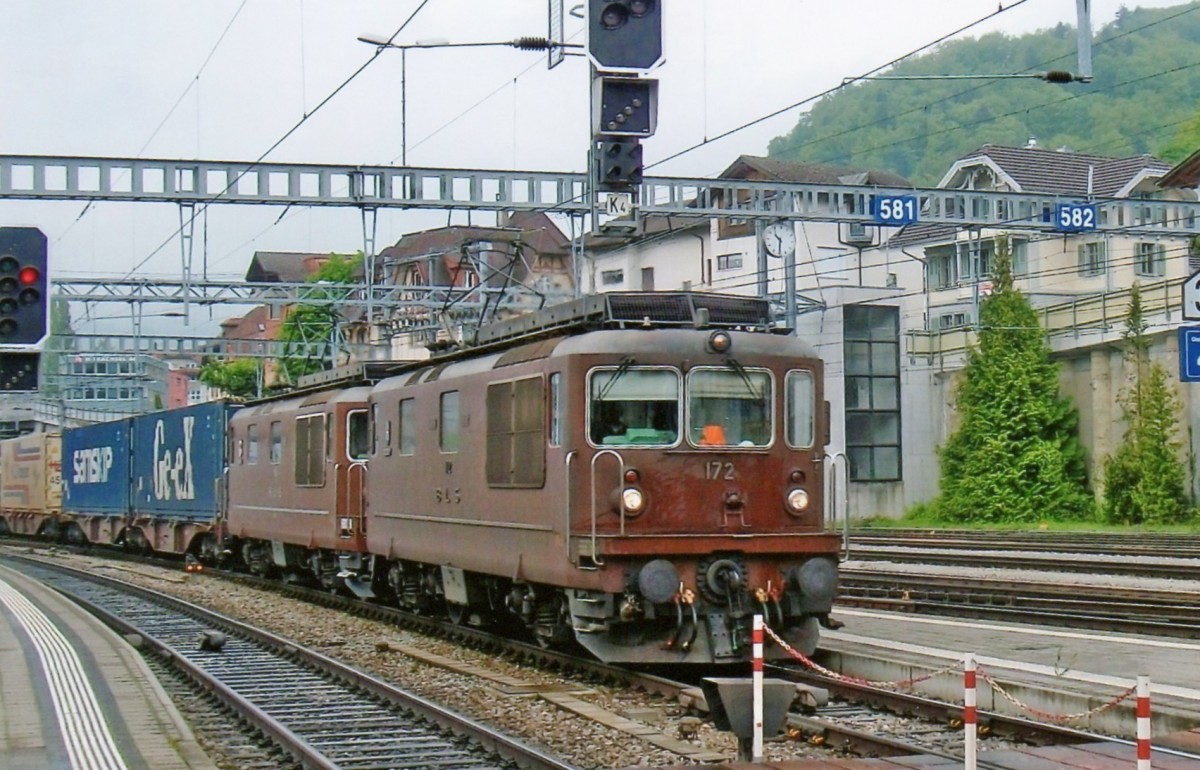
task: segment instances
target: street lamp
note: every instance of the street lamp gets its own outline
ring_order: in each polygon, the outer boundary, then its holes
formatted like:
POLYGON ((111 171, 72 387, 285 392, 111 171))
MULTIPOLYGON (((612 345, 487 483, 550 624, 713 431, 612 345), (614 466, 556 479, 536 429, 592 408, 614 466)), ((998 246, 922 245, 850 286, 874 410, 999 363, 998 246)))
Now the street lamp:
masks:
POLYGON ((543 51, 553 48, 581 48, 582 44, 576 44, 553 42, 544 37, 524 37, 508 41, 474 42, 453 43, 443 38, 434 38, 418 40, 413 43, 403 44, 393 43, 391 39, 382 35, 366 34, 357 37, 358 41, 376 46, 379 51, 386 49, 398 49, 401 53, 401 165, 407 167, 406 88, 406 52, 411 49, 499 47, 509 47, 529 51, 543 51))

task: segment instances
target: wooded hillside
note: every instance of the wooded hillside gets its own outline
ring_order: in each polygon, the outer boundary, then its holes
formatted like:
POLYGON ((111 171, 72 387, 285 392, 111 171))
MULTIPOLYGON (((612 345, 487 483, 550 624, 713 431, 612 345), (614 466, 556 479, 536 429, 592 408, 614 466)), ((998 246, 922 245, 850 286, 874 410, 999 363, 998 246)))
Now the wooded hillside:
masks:
MULTIPOLYGON (((822 99, 801 116, 793 131, 770 142, 769 154, 779 159, 836 163, 896 172, 925 187, 936 183, 954 160, 983 144, 1022 146, 1033 136, 1041 147, 1112 156, 1150 153, 1174 163, 1200 147, 1200 1, 1168 8, 1123 10, 1114 22, 1096 31, 1093 52, 1094 82, 1060 85, 1032 79, 968 81, 864 81, 822 99)), ((1055 28, 1017 37, 998 34, 953 41, 880 74, 910 75, 925 74, 968 75, 1077 70, 1075 28, 1061 24, 1055 28)))

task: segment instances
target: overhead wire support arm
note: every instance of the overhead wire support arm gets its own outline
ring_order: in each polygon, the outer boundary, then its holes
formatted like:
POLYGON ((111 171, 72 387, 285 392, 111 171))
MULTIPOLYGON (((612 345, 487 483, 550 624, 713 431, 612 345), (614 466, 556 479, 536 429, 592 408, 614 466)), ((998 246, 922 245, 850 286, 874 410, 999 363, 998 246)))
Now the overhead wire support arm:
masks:
MULTIPOLYGON (((341 165, 0 155, 0 200, 95 200, 102 201, 217 202, 230 204, 327 206, 480 211, 531 211, 583 215, 590 213, 587 173, 341 165), (236 189, 224 189, 237 174, 246 174, 236 189)), ((882 197, 915 196, 920 223, 1047 232, 1057 231, 1052 215, 1057 205, 1078 200, 1079 196, 930 188, 891 188, 854 185, 646 176, 636 190, 642 216, 813 221, 875 224, 872 202, 882 197), (780 203, 794 200, 794 209, 780 203)), ((1092 197, 1100 218, 1097 230, 1137 235, 1200 235, 1200 202, 1092 197)))

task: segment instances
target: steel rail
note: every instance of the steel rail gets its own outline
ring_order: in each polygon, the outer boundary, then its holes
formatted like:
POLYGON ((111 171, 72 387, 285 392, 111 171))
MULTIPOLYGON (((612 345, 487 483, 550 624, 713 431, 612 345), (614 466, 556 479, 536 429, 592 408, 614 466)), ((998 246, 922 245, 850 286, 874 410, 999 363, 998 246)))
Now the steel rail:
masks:
MULTIPOLYGON (((296 643, 191 603, 142 587, 35 558, 7 554, 5 557, 126 595, 131 595, 162 608, 223 630, 231 636, 250 642, 272 653, 277 658, 330 677, 352 691, 360 691, 364 709, 375 700, 413 715, 406 720, 414 725, 424 722, 463 738, 501 761, 529 770, 577 770, 573 766, 475 721, 296 643)), ((329 770, 336 770, 341 766, 327 756, 329 750, 313 746, 308 738, 286 726, 286 714, 280 716, 260 706, 195 661, 177 647, 157 638, 137 623, 121 617, 96 603, 57 585, 52 586, 124 633, 137 634, 170 658, 196 681, 245 717, 294 757, 308 766, 329 770)), ((448 747, 452 742, 430 737, 448 747)), ((432 736, 437 732, 422 728, 432 736)))

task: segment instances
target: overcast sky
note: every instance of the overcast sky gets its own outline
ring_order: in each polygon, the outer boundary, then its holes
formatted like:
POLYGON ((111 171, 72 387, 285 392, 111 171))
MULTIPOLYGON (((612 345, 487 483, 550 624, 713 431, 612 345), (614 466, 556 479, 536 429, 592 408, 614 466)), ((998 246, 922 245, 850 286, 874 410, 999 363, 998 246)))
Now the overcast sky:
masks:
MULTIPOLYGON (((547 0, 425 0, 344 0, 0 0, 0 153, 251 161, 263 154, 375 53, 355 38, 365 32, 388 37, 417 12, 395 40, 501 41, 547 32, 547 0)), ((644 143, 647 162, 652 163, 861 74, 997 11, 997 0, 663 0, 666 62, 653 74, 661 80, 658 134, 644 143)), ((584 58, 572 58, 547 71, 545 55, 500 48, 418 50, 407 54, 408 165, 582 171, 588 138, 588 72, 584 58)), ((50 239, 54 276, 119 278, 144 261, 139 275, 179 276, 178 209, 170 204, 99 204, 84 210, 84 204, 0 202, 0 224, 39 226, 50 239)), ((401 55, 387 50, 266 158, 273 162, 400 164, 401 55)), ((243 276, 254 250, 353 251, 362 247, 360 216, 355 210, 290 210, 272 207, 213 206, 197 232, 194 268, 222 278, 243 276)), ((713 176, 740 154, 765 154, 768 140, 791 129, 800 112, 794 110, 654 168, 655 174, 713 176)), ((1002 0, 1009 9, 971 30, 970 36, 996 31, 1017 34, 1076 20, 1075 0, 1002 0)), ((448 214, 379 213, 378 248, 393 242, 406 232, 446 224, 448 214)), ((1110 21, 1122 2, 1093 0, 1094 28, 1110 21)), ((567 16, 567 37, 584 43, 584 20, 567 16)), ((1178 5, 1180 0, 1129 0, 1127 7, 1178 5)), ((473 221, 491 225, 491 215, 480 214, 473 221)))

